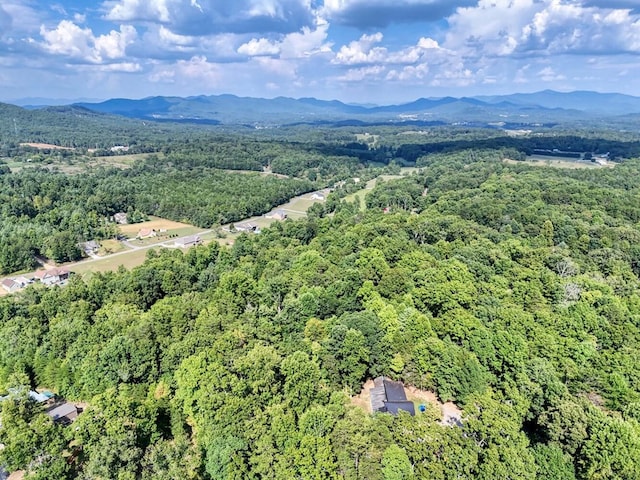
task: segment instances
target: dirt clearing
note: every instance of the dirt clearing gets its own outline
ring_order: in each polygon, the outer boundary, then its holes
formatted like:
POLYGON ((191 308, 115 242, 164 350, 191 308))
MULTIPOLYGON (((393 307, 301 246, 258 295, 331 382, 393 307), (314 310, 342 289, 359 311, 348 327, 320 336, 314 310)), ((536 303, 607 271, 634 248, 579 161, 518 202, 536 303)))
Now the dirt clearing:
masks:
POLYGON ((168 231, 172 230, 188 228, 193 228, 193 226, 188 224, 173 221, 156 217, 152 217, 152 219, 146 222, 132 224, 120 225, 119 228, 120 232, 125 235, 134 236, 142 229, 152 229, 158 232, 162 230, 168 231))
MULTIPOLYGON (((407 399, 415 404, 417 413, 420 404, 430 404, 436 407, 440 411, 441 415, 440 425, 460 425, 462 417, 462 411, 452 402, 448 402, 444 403, 440 402, 435 393, 427 390, 421 390, 413 386, 405 386, 404 388, 407 399)), ((359 395, 350 397, 350 404, 361 408, 368 413, 372 413, 370 395, 370 389, 374 387, 374 381, 370 378, 363 386, 362 390, 359 395)))

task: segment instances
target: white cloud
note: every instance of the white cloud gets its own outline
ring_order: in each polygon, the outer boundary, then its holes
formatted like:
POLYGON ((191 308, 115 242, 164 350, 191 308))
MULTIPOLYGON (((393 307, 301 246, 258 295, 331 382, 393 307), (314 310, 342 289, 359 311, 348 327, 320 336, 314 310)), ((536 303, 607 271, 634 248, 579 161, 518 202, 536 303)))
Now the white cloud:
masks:
POLYGON ((593 6, 587 7, 576 1, 562 0, 479 0, 478 6, 458 9, 448 20, 450 27, 446 37, 445 46, 468 55, 501 56, 602 53, 640 53, 640 16, 627 9, 600 8, 593 6))
POLYGON ((264 38, 253 39, 248 42, 243 44, 237 49, 238 53, 252 57, 257 56, 270 56, 279 54, 280 50, 279 46, 264 38))
POLYGON ((119 22, 140 21, 147 21, 154 22, 167 23, 171 20, 168 4, 171 0, 122 0, 120 1, 108 1, 103 4, 108 9, 108 13, 104 16, 107 20, 119 22))
POLYGON ((148 78, 151 82, 173 83, 178 81, 185 82, 192 82, 196 85, 200 86, 207 85, 211 86, 217 85, 221 77, 220 67, 214 63, 210 63, 205 56, 195 56, 188 60, 180 60, 170 65, 162 64, 157 66, 150 74, 148 78))
POLYGON ((360 82, 364 80, 379 80, 383 78, 383 75, 386 71, 386 67, 379 65, 357 68, 350 69, 343 75, 337 77, 337 80, 345 82, 360 82))
POLYGON ((388 52, 385 47, 374 47, 374 45, 380 43, 383 38, 383 34, 379 32, 371 35, 362 35, 359 40, 350 42, 348 46, 346 45, 342 46, 336 55, 334 61, 335 64, 352 65, 378 63, 383 62, 387 56, 388 52))
POLYGON ((315 29, 306 26, 299 32, 293 32, 285 36, 280 45, 281 55, 282 58, 304 58, 313 55, 331 52, 332 43, 327 41, 329 24, 321 19, 317 19, 315 29))
POLYGON ((390 51, 385 47, 374 46, 383 40, 383 34, 379 32, 371 35, 362 35, 359 40, 350 42, 349 45, 342 46, 333 59, 333 63, 343 65, 391 64, 414 64, 431 60, 435 60, 445 54, 440 47, 437 41, 430 38, 420 38, 416 45, 396 51, 390 51))
POLYGON ((416 66, 410 65, 406 66, 399 70, 390 70, 385 79, 389 81, 410 82, 420 81, 425 79, 429 72, 429 66, 426 64, 421 64, 416 66))
POLYGON ((329 24, 321 19, 317 19, 317 24, 314 30, 306 26, 299 32, 294 32, 284 35, 278 40, 270 40, 266 38, 254 38, 238 47, 237 52, 250 57, 257 56, 277 56, 282 59, 301 59, 308 58, 317 54, 331 54, 332 43, 327 41, 329 24))
POLYGON ((554 82, 564 80, 567 78, 564 75, 556 73, 554 69, 548 66, 544 68, 538 72, 538 76, 542 81, 547 82, 554 82))
POLYGON ((42 25, 40 32, 44 42, 38 44, 47 52, 56 55, 64 56, 81 61, 98 64, 125 57, 127 46, 135 40, 137 33, 134 27, 125 25, 120 26, 120 31, 113 30, 105 35, 95 36, 90 28, 82 28, 69 20, 62 20, 55 29, 49 30, 42 25))

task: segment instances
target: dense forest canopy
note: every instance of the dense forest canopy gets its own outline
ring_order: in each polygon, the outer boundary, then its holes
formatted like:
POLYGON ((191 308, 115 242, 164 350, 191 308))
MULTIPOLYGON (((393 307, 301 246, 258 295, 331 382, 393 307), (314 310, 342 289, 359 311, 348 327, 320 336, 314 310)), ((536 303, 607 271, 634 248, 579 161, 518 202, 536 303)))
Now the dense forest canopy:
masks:
MULTIPOLYGON (((561 170, 501 162, 504 154, 490 149, 441 153, 419 149, 423 171, 404 179, 381 182, 367 196, 364 210, 356 203, 334 201, 310 210, 308 219, 279 223, 255 236, 241 236, 230 250, 214 243, 189 250, 152 253, 142 267, 73 280, 64 288, 29 287, 23 294, 0 299, 0 382, 19 393, 2 404, 0 465, 31 471, 33 478, 189 479, 291 478, 400 479, 636 479, 640 477, 640 233, 640 160, 631 160, 610 169, 561 170), (367 379, 383 374, 435 393, 441 401, 454 401, 464 411, 461 426, 441 426, 434 406, 414 416, 371 415, 348 401, 367 379), (39 385, 89 405, 70 429, 56 425, 19 392, 39 385)), ((190 160, 177 158, 169 170, 156 171, 148 164, 112 176, 100 173, 81 181, 54 175, 33 196, 77 195, 88 204, 122 206, 128 198, 193 221, 204 212, 196 200, 218 174, 199 159, 185 169, 175 165, 190 160)), ((3 191, 21 182, 34 190, 44 174, 35 170, 23 176, 2 175, 3 191)), ((286 195, 310 181, 273 184, 273 195, 286 195)), ((263 180, 239 175, 236 182, 263 180)), ((296 170, 298 162, 281 163, 296 170)))

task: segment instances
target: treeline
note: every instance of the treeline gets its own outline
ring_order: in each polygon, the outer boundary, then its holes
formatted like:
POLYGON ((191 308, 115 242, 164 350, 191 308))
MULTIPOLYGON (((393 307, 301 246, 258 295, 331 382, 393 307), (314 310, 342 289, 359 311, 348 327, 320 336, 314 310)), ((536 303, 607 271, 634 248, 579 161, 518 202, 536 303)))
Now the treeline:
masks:
POLYGON ((423 174, 379 185, 367 198, 367 212, 353 204, 333 202, 333 213, 317 208, 307 220, 281 222, 255 236, 241 236, 230 250, 213 244, 188 250, 151 253, 145 264, 129 272, 99 274, 86 281, 75 279, 64 289, 29 288, 16 297, 0 299, 0 380, 9 387, 41 385, 89 405, 70 429, 56 426, 23 397, 3 402, 0 463, 32 471, 34 478, 225 479, 239 478, 452 479, 636 479, 640 474, 640 378, 636 369, 640 351, 640 282, 637 271, 639 162, 634 160, 607 170, 566 171, 503 164, 484 151, 431 158, 423 174), (442 401, 453 400, 464 410, 461 426, 441 426, 434 407, 416 416, 369 415, 345 396, 359 391, 365 379, 384 374, 434 392, 442 401))

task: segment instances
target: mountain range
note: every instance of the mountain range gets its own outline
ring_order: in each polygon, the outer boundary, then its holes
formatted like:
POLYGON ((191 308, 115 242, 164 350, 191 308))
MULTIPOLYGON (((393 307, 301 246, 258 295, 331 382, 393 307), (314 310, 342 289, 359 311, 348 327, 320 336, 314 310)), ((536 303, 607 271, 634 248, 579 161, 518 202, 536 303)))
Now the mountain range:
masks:
POLYGON ((546 90, 540 92, 490 96, 463 97, 421 98, 409 103, 380 106, 365 106, 348 104, 335 100, 329 101, 312 98, 297 99, 281 97, 271 99, 243 97, 227 94, 220 95, 183 97, 157 96, 134 100, 121 98, 112 99, 101 102, 77 102, 70 106, 107 114, 113 114, 131 118, 164 122, 269 125, 280 124, 341 122, 366 123, 411 122, 422 123, 443 122, 447 123, 482 122, 489 124, 528 124, 577 122, 592 121, 640 113, 640 98, 623 94, 577 91, 568 93, 546 90))

